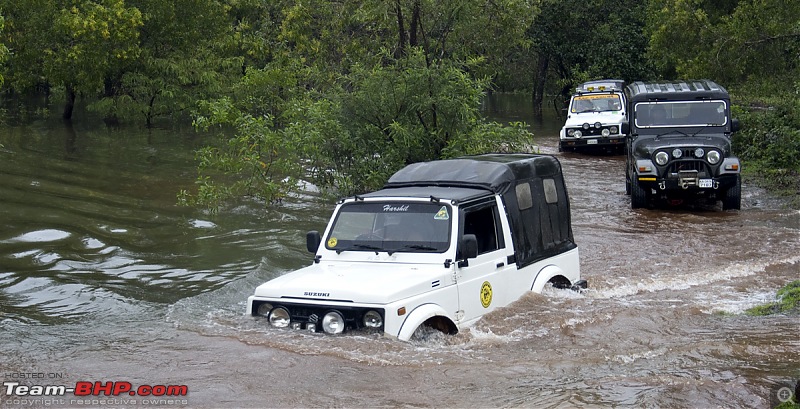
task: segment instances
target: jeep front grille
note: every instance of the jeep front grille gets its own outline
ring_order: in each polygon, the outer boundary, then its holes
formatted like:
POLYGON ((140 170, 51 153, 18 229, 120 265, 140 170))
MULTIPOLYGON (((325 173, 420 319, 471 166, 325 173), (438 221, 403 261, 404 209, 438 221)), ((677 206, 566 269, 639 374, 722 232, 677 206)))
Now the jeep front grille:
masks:
POLYGON ((680 171, 697 171, 699 177, 705 177, 712 174, 706 162, 702 160, 696 160, 675 160, 668 164, 667 172, 667 176, 671 176, 676 177, 680 171))

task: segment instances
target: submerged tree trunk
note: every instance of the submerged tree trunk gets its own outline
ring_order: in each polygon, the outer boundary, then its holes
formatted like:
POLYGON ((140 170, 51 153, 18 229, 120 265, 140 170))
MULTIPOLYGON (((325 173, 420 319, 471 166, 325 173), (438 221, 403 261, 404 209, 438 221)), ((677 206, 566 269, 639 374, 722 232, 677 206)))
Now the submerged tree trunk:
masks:
POLYGON ((63 113, 62 114, 62 118, 65 120, 71 120, 74 108, 76 98, 76 94, 74 89, 72 85, 66 85, 66 101, 63 113))
POLYGON ((535 118, 540 120, 542 118, 543 110, 543 102, 548 69, 549 67, 549 56, 545 54, 540 54, 538 60, 537 68, 535 74, 532 98, 533 108, 533 113, 535 118))

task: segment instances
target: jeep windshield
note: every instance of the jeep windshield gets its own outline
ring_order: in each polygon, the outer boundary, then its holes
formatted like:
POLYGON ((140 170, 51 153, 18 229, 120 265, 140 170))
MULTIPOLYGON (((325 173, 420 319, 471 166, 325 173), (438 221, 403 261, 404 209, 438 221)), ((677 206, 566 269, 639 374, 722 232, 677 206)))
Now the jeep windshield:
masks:
POLYGON ((621 111, 621 101, 619 95, 615 94, 586 94, 573 97, 570 113, 576 113, 616 111, 621 111))
POLYGON ((723 126, 727 124, 726 102, 721 100, 706 100, 704 101, 665 101, 636 103, 635 108, 635 125, 639 128, 660 128, 723 126))
POLYGON ((329 234, 324 241, 327 249, 339 252, 345 251, 400 252, 425 252, 442 253, 450 247, 452 209, 449 205, 441 203, 419 202, 371 202, 357 201, 344 204, 340 208, 329 234))

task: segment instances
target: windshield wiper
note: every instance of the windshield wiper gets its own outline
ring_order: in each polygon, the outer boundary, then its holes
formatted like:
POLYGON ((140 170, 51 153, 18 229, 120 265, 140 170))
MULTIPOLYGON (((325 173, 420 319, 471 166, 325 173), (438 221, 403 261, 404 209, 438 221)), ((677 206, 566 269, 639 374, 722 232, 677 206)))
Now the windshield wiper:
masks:
POLYGON ((689 135, 679 130, 671 130, 657 135, 654 139, 657 140, 661 137, 665 137, 670 135, 671 134, 679 134, 673 136, 684 136, 688 137, 689 135))
POLYGON ((701 125, 703 126, 691 135, 693 137, 695 136, 707 128, 711 126, 721 126, 721 124, 707 123, 709 124, 701 125))
POLYGON ((381 248, 376 246, 365 244, 360 244, 356 243, 358 244, 353 244, 349 247, 348 248, 336 249, 337 254, 339 254, 344 251, 349 251, 357 249, 364 250, 371 250, 376 252, 377 255, 377 252, 382 249, 381 248))
POLYGON ((397 249, 391 250, 387 250, 388 254, 390 255, 396 252, 403 250, 425 250, 429 251, 436 250, 438 249, 435 247, 425 245, 415 244, 408 244, 410 245, 405 245, 397 249))

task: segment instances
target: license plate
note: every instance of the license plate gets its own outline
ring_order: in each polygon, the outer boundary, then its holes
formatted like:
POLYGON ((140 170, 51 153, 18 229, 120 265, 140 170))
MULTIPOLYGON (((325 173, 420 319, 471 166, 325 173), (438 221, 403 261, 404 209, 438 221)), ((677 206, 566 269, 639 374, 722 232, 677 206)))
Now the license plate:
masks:
POLYGON ((699 182, 699 187, 702 188, 709 188, 713 187, 713 180, 711 179, 700 179, 699 182))
POLYGON ((587 142, 587 144, 596 144, 599 142, 595 139, 588 139, 587 142))

